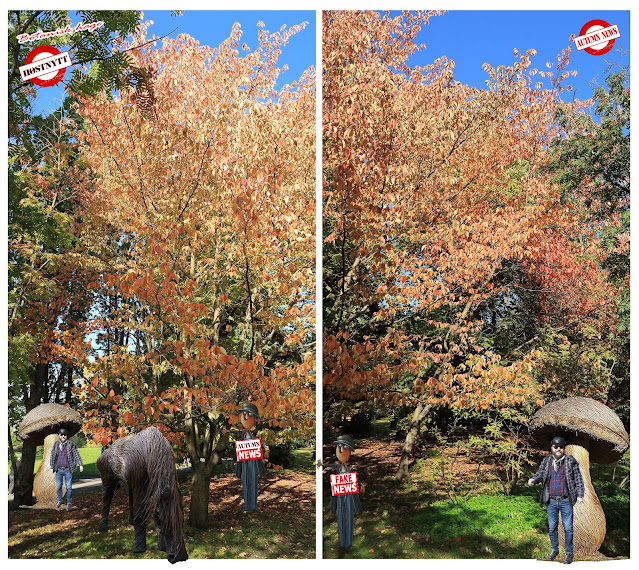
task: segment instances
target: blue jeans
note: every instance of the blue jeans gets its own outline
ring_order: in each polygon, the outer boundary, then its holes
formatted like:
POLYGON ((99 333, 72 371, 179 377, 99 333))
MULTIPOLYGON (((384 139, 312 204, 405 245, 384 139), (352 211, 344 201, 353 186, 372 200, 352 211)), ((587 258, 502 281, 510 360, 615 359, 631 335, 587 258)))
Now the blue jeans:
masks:
POLYGON ((561 520, 564 528, 565 540, 565 551, 567 555, 573 553, 573 508, 568 498, 558 501, 551 498, 547 506, 547 512, 549 527, 549 534, 552 550, 559 551, 559 545, 558 532, 559 514, 561 512, 561 520))
POLYGON ((62 484, 63 478, 65 485, 66 489, 66 493, 67 505, 71 506, 72 496, 72 471, 68 468, 59 468, 56 472, 57 496, 58 502, 61 503, 62 501, 62 484))

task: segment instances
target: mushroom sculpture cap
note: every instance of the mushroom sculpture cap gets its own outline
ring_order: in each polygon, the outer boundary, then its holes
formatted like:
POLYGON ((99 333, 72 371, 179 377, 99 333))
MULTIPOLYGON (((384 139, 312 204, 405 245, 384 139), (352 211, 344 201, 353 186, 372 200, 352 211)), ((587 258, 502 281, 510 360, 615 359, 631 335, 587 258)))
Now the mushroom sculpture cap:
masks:
POLYGON ((18 430, 18 434, 24 443, 35 446, 43 444, 46 436, 56 432, 61 428, 67 428, 69 437, 77 433, 83 424, 79 413, 67 406, 53 403, 46 403, 38 406, 29 412, 24 418, 18 430))
POLYGON ((597 463, 610 463, 620 460, 629 445, 629 436, 624 427, 622 422, 615 412, 602 403, 587 397, 571 397, 546 404, 535 413, 528 426, 530 432, 539 444, 549 449, 551 439, 557 435, 562 435, 566 440, 568 445, 576 444, 588 447, 591 461, 597 463))

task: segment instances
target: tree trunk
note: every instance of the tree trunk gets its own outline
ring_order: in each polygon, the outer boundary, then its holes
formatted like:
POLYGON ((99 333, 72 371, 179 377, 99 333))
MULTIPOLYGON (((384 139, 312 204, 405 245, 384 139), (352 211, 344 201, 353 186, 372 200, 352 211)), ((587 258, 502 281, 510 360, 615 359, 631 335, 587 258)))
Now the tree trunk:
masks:
POLYGON ((24 444, 22 450, 21 462, 18 470, 14 493, 14 506, 26 505, 30 506, 34 505, 33 491, 34 471, 37 447, 24 444))
MULTIPOLYGON (((17 474, 17 480, 15 484, 14 501, 15 506, 25 505, 30 506, 34 504, 33 493, 34 471, 37 447, 35 446, 23 444, 20 468, 17 474)), ((48 377, 48 363, 37 363, 34 367, 30 378, 28 393, 25 393, 25 408, 28 413, 42 402, 42 395, 46 392, 46 388, 48 377)))
POLYGON ((408 478, 408 471, 410 462, 410 458, 414 444, 417 438, 422 422, 429 412, 431 408, 431 404, 426 404, 419 402, 412 416, 403 447, 399 465, 395 476, 397 480, 402 480, 408 478))
POLYGON ((191 499, 190 503, 189 524, 194 527, 200 529, 206 529, 208 525, 208 515, 209 493, 210 482, 215 465, 211 461, 209 465, 202 463, 192 463, 191 499))
POLYGON ((518 477, 518 472, 516 466, 511 466, 506 468, 507 484, 507 495, 509 496, 513 494, 517 486, 519 475, 518 477))
POLYGON ((15 487, 15 483, 17 476, 17 458, 14 450, 12 438, 12 430, 9 424, 8 435, 8 441, 9 457, 11 465, 10 467, 12 475, 12 483, 10 493, 12 493, 15 487))

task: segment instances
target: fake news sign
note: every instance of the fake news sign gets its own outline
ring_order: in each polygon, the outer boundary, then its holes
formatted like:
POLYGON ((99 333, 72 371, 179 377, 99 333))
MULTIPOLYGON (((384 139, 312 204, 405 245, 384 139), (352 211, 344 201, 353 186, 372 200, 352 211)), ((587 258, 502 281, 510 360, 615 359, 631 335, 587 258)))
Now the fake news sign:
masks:
POLYGON ((358 493, 357 473, 353 472, 338 474, 331 474, 330 477, 332 497, 333 496, 348 494, 353 494, 358 493))
POLYGON ((262 459, 262 450, 261 439, 255 437, 255 439, 236 441, 235 443, 237 459, 239 461, 244 461, 254 459, 262 459))

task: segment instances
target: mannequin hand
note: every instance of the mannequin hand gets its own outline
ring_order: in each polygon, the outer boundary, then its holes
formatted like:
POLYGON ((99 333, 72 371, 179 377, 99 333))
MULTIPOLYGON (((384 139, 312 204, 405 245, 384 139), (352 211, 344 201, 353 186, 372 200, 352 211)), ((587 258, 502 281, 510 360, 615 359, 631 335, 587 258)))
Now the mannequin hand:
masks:
POLYGON ((578 504, 584 503, 583 502, 584 499, 582 497, 578 497, 576 501, 577 505, 578 504))
POLYGON ((80 472, 83 472, 83 467, 84 466, 80 465, 80 472))

